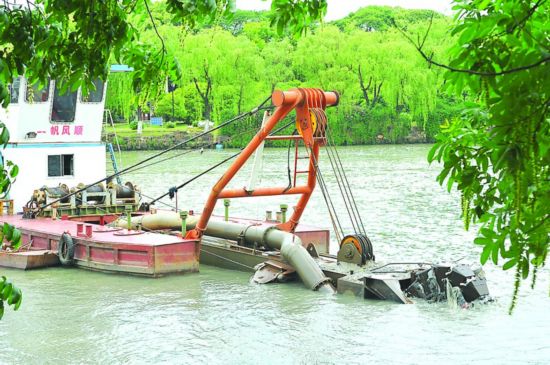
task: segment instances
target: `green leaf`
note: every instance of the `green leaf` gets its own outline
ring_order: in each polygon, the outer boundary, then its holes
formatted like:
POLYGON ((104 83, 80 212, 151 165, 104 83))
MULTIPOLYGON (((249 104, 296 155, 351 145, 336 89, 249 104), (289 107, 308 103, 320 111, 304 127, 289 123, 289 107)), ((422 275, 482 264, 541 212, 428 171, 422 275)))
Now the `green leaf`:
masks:
POLYGON ((493 243, 493 241, 491 239, 482 237, 478 237, 474 239, 474 243, 478 245, 486 246, 487 245, 492 245, 493 243))
POLYGON ((3 127, 1 132, 0 135, 0 144, 2 144, 4 148, 6 147, 9 141, 10 137, 10 135, 8 129, 5 127, 3 127))
POLYGON ((480 257, 480 261, 483 266, 487 261, 491 253, 492 249, 492 245, 486 245, 483 249, 482 253, 480 257))
POLYGON ((430 150, 427 157, 428 162, 430 163, 432 162, 436 151, 438 150, 439 146, 436 144, 434 144, 430 150))
POLYGON ((3 291, 2 289, 1 295, 3 300, 7 300, 12 292, 13 286, 11 283, 7 282, 4 286, 3 291))
POLYGON ((21 232, 19 229, 15 228, 14 227, 13 232, 10 242, 11 241, 13 249, 17 250, 20 247, 21 243, 21 232))
POLYGON ((495 265, 499 264, 498 263, 499 254, 500 246, 497 244, 493 244, 491 254, 492 252, 492 260, 495 265))
POLYGON ((7 223, 4 223, 3 228, 3 234, 5 239, 9 241, 11 240, 11 236, 13 232, 13 230, 12 226, 7 223))
POLYGON ((18 299, 15 303, 14 308, 15 311, 18 310, 21 305, 23 297, 23 296, 22 292, 18 289, 20 294, 18 299))
POLYGON ((526 258, 522 258, 521 263, 521 269, 522 277, 525 281, 529 275, 529 262, 526 258))
POLYGON ((517 258, 514 258, 506 262, 503 266, 503 270, 508 270, 513 267, 517 264, 517 258))
POLYGON ((10 173, 11 178, 15 178, 18 175, 19 169, 17 165, 14 165, 11 170, 10 173))
POLYGON ((14 286, 10 296, 7 301, 9 305, 17 304, 20 301, 21 297, 22 294, 20 289, 14 286))

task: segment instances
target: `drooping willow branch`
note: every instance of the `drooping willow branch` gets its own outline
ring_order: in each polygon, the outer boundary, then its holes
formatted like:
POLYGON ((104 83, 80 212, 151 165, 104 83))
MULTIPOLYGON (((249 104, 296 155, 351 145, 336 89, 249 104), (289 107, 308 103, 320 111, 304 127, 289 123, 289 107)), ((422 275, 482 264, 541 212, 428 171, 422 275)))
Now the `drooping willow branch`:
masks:
MULTIPOLYGON (((416 49, 419 53, 429 64, 454 72, 463 73, 485 77, 493 77, 522 71, 534 68, 542 65, 550 61, 550 56, 547 56, 532 64, 520 66, 496 72, 491 72, 457 68, 443 63, 439 62, 433 60, 434 54, 433 52, 428 56, 424 50, 424 45, 431 28, 433 20, 433 15, 432 15, 426 32, 420 41, 420 36, 416 42, 408 35, 404 29, 398 26, 394 20, 391 21, 395 27, 416 49)), ((529 18, 534 13, 534 9, 532 12, 529 12, 529 18)))
POLYGON ((148 4, 148 0, 144 0, 145 7, 151 21, 154 30, 161 43, 161 47, 162 47, 160 51, 161 55, 161 59, 160 64, 162 66, 164 62, 164 58, 166 51, 164 40, 160 34, 158 30, 148 4))

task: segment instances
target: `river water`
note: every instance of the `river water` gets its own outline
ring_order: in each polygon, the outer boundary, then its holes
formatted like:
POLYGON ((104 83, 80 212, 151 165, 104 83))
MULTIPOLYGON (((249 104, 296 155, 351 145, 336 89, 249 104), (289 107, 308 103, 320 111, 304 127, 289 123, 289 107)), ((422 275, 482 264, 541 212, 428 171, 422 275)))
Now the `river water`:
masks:
MULTIPOLYGON (((24 291, 23 304, 17 313, 8 308, 0 324, 0 362, 8 364, 156 363, 261 364, 451 364, 457 363, 530 364, 550 364, 550 324, 549 271, 542 271, 534 291, 523 282, 517 308, 511 317, 507 313, 512 291, 513 275, 488 264, 486 270, 494 303, 469 310, 450 309, 446 304, 430 304, 420 301, 410 306, 378 301, 367 301, 345 296, 328 296, 306 290, 300 283, 264 285, 250 283, 250 274, 202 266, 201 273, 153 279, 96 273, 78 269, 58 268, 31 271, 1 270, 24 291)), ((405 261, 462 260, 468 263, 478 261, 480 249, 472 244, 473 232, 464 232, 459 214, 459 196, 448 193, 434 181, 439 166, 428 166, 425 157, 430 146, 425 145, 342 147, 340 153, 377 257, 381 261, 405 261)), ((138 184, 146 195, 155 196, 180 183, 235 151, 192 152, 128 175, 127 179, 138 184)), ((265 154, 262 184, 287 186, 287 149, 268 149, 265 154)), ((179 192, 179 206, 200 210, 211 187, 223 170, 218 169, 179 192)), ((263 217, 266 209, 276 210, 279 203, 294 201, 277 198, 231 201, 231 214, 255 218, 263 217)), ((303 222, 326 227, 330 224, 321 194, 317 192, 306 210, 303 222)), ((343 221, 346 215, 328 164, 321 155, 321 168, 343 221)), ((125 167, 154 153, 150 152, 127 152, 122 155, 125 167)), ((233 186, 247 186, 249 168, 238 176, 233 186)), ((221 214, 223 208, 220 202, 216 211, 221 214)))

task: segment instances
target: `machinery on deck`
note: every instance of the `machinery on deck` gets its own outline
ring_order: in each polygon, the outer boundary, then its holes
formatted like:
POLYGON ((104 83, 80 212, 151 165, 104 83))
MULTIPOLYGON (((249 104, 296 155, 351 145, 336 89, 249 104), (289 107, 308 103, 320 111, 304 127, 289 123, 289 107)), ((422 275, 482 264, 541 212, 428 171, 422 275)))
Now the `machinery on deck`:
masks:
POLYGON ((37 207, 48 205, 46 208, 39 211, 41 216, 50 217, 95 215, 120 214, 128 210, 136 211, 140 201, 140 191, 132 182, 127 182, 123 185, 111 181, 106 186, 101 183, 89 186, 87 186, 81 183, 71 189, 67 185, 63 184, 53 187, 44 186, 34 191, 32 196, 24 209, 24 213, 35 211, 37 207))

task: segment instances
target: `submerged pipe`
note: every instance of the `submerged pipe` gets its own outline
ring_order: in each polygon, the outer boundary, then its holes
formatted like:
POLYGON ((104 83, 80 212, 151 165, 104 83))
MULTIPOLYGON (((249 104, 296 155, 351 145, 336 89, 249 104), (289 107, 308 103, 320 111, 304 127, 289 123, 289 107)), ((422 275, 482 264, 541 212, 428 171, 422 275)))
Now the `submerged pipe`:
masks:
MULTIPOLYGON (((277 228, 216 221, 209 221, 204 235, 231 240, 243 240, 249 244, 259 243, 280 251, 283 258, 294 267, 300 278, 308 288, 325 292, 334 293, 335 291, 328 278, 324 274, 317 264, 304 247, 299 237, 291 233, 279 230, 277 228)), ((132 218, 132 227, 137 227, 138 223, 144 228, 153 230, 166 229, 181 229, 181 219, 176 212, 165 212, 132 218)), ((194 229, 198 220, 198 216, 189 216, 186 225, 187 230, 194 229)), ((116 225, 127 229, 127 221, 119 220, 116 225)))
MULTIPOLYGON (((282 256, 288 263, 292 265, 306 286, 311 289, 334 293, 334 289, 330 283, 330 279, 325 276, 319 267, 311 256, 303 246, 299 237, 291 233, 279 230, 274 227, 267 227, 216 221, 210 221, 207 226, 205 232, 206 235, 225 239, 236 240, 242 239, 249 244, 264 244, 270 248, 279 250, 282 256)), ((196 220, 187 223, 188 230, 194 228, 196 220)))

